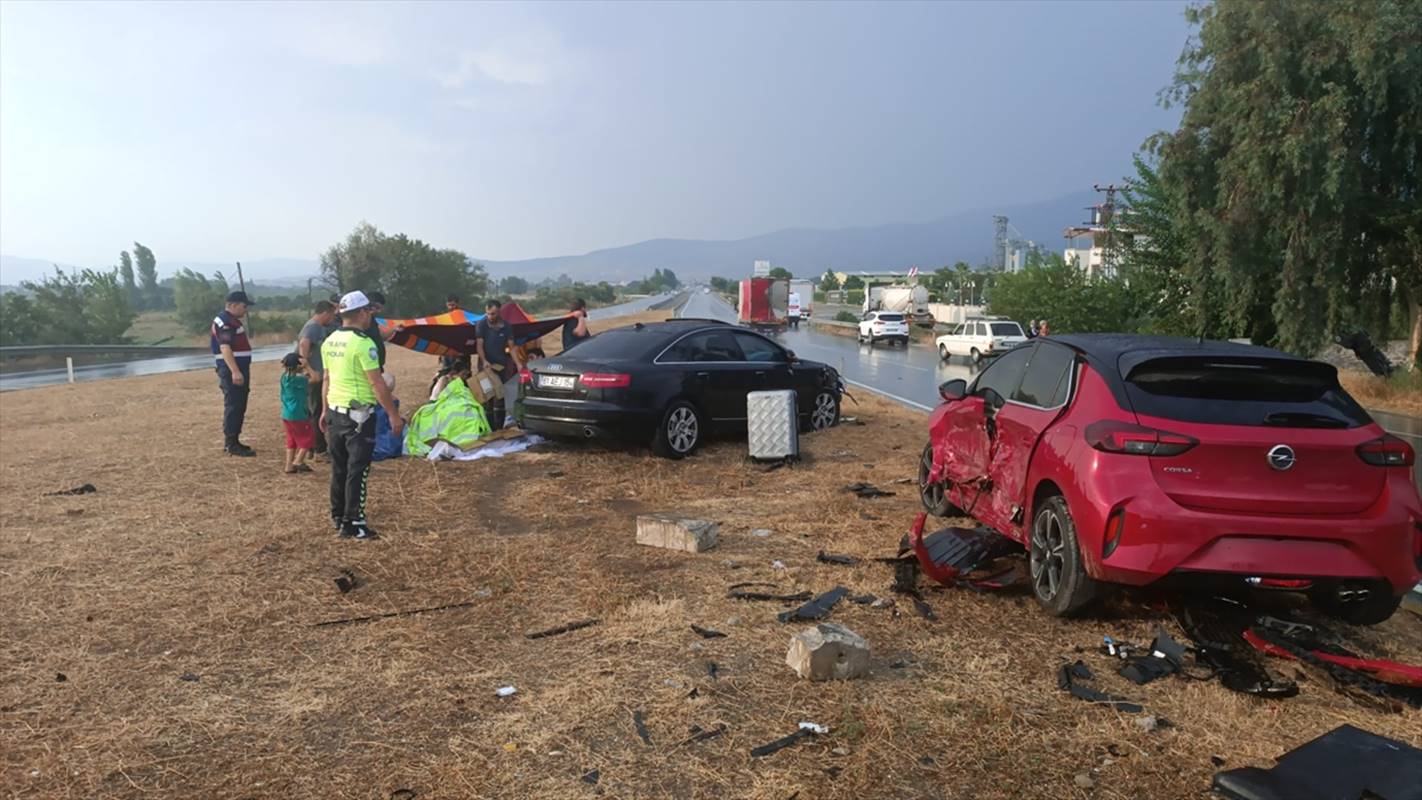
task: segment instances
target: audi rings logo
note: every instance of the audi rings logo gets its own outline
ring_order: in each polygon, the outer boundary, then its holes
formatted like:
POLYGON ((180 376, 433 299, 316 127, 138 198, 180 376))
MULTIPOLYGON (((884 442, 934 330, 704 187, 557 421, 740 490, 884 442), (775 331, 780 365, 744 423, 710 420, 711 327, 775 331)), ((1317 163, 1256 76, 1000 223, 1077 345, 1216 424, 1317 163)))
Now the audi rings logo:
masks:
POLYGON ((1286 471, 1294 466, 1296 459, 1295 452, 1290 446, 1283 444, 1278 444, 1268 451, 1267 458, 1270 466, 1274 469, 1280 471, 1286 471))

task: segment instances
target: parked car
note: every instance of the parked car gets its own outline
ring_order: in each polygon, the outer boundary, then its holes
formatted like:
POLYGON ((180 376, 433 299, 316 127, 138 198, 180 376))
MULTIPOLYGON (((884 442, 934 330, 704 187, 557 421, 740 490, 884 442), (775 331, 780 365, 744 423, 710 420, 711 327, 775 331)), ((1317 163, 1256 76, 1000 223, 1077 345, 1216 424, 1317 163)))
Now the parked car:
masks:
POLYGON ((870 311, 864 313, 858 327, 858 342, 872 345, 880 341, 888 341, 892 344, 896 343, 907 346, 909 339, 909 328, 906 314, 899 312, 870 311))
POLYGON ((1165 578, 1307 591, 1321 610, 1354 623, 1373 624, 1388 618, 1418 578, 1422 560, 1422 501, 1411 477, 1415 451, 1406 442, 1386 433, 1339 385, 1335 367, 1252 345, 1104 333, 1039 339, 1001 355, 972 381, 944 382, 918 475, 923 504, 936 515, 969 515, 1028 549, 1033 591, 1041 605, 1055 615, 1071 614, 1089 603, 1106 584, 1147 585, 1165 578))
POLYGON ((961 323, 950 333, 940 336, 935 340, 941 359, 946 361, 953 356, 966 356, 975 364, 1018 346, 1028 340, 1019 323, 1009 320, 987 319, 969 319, 961 323))
POLYGON ((670 320, 608 330, 581 343, 572 354, 534 362, 524 376, 524 427, 534 432, 554 437, 607 438, 650 443, 657 454, 674 459, 689 455, 712 433, 745 430, 748 392, 760 390, 796 390, 800 425, 803 431, 820 430, 837 425, 843 388, 838 371, 824 364, 798 359, 793 352, 759 334, 715 320, 670 320))

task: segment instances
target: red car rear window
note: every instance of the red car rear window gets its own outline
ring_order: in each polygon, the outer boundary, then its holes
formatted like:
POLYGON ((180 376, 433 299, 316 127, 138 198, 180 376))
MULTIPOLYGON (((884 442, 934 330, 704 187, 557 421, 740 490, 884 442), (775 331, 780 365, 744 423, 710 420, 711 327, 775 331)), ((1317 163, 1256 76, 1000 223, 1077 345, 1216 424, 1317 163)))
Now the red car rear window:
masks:
POLYGON ((1127 393, 1134 410, 1141 415, 1201 423, 1295 427, 1356 427, 1372 421, 1365 411, 1338 385, 1333 369, 1317 362, 1258 359, 1217 359, 1190 357, 1149 360, 1134 368, 1126 380, 1127 393))

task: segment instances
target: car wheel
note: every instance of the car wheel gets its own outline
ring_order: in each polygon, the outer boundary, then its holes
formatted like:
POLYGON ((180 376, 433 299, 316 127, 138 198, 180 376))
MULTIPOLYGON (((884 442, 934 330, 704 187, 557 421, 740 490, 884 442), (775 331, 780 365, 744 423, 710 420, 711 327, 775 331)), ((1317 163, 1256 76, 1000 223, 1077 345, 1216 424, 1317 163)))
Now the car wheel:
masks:
POLYGON ((970 351, 970 358, 973 364, 976 365, 982 363, 983 357, 979 350, 973 347, 970 351))
POLYGON ((1389 589, 1376 586, 1360 587, 1335 584, 1317 587, 1310 595, 1311 602, 1324 614, 1354 625, 1377 625, 1389 619, 1400 606, 1402 598, 1391 594, 1389 589), (1340 595, 1340 588, 1347 593, 1340 595))
POLYGON ((826 389, 821 389, 816 392, 814 403, 805 427, 806 431, 820 431, 832 427, 838 423, 840 410, 840 402, 838 396, 833 392, 826 389))
POLYGON ((929 484, 927 480, 932 468, 933 460, 932 444, 930 441, 923 450, 920 462, 917 481, 921 501, 925 509, 931 514, 939 517, 962 516, 964 512, 949 501, 947 494, 948 484, 944 481, 929 484))
POLYGON ((656 454, 665 458, 680 459, 692 453, 700 443, 702 436, 702 424, 697 409, 689 402, 683 400, 672 403, 664 413, 653 443, 653 449, 656 454))
POLYGON ((940 344, 938 348, 941 361, 948 362, 950 358, 950 353, 945 345, 940 344))
POLYGON ((1065 499, 1058 495, 1049 498, 1040 506, 1033 520, 1029 549, 1030 573, 1033 591, 1039 603, 1053 616, 1066 616, 1075 612, 1092 600, 1096 593, 1098 585, 1085 571, 1074 524, 1065 499))

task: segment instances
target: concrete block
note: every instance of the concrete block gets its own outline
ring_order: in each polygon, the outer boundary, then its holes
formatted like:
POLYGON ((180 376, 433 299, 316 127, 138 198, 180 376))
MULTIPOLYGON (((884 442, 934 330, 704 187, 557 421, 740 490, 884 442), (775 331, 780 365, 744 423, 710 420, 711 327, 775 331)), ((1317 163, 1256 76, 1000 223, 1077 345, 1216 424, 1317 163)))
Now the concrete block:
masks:
POLYGON ((711 521, 683 518, 667 514, 654 514, 637 516, 636 540, 638 544, 695 553, 707 550, 714 546, 717 540, 717 524, 711 521))
POLYGON ((821 623, 804 630, 792 637, 785 661, 800 677, 815 680, 842 680, 863 677, 869 673, 870 648, 864 639, 849 629, 833 623, 821 623))

